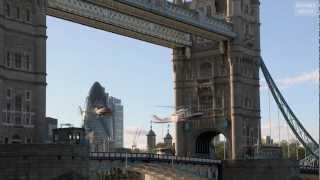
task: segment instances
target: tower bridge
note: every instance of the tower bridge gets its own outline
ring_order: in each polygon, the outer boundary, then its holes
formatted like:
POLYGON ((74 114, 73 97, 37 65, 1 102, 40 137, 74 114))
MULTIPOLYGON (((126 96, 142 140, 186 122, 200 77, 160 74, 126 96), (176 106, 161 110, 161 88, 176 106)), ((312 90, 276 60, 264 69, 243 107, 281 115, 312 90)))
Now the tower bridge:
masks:
MULTIPOLYGON (((260 111, 259 70, 261 66, 266 73, 266 68, 261 60, 260 45, 260 0, 195 0, 183 3, 178 0, 171 2, 164 0, 0 0, 0 97, 1 101, 0 106, 0 143, 43 143, 43 129, 46 111, 46 27, 46 15, 53 16, 91 27, 171 48, 173 52, 172 62, 174 74, 175 107, 188 107, 195 112, 199 110, 205 111, 204 116, 195 118, 189 121, 178 122, 176 126, 176 146, 177 156, 191 156, 207 154, 210 141, 215 135, 221 133, 227 138, 228 156, 234 160, 240 160, 251 155, 250 150, 260 142, 260 111)), ((278 104, 291 128, 303 143, 311 151, 318 151, 319 146, 306 131, 287 105, 271 79, 270 74, 264 73, 275 98, 279 100, 278 104), (309 148, 307 142, 314 143, 309 148)), ((308 162, 319 159, 315 153, 311 153, 308 162)))

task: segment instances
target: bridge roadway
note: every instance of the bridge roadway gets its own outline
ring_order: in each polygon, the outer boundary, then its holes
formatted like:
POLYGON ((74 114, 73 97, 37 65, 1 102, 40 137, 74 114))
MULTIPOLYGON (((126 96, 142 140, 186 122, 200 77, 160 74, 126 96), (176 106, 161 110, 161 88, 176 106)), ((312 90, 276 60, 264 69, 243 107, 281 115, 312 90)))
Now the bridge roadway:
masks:
MULTIPOLYGON (((154 172, 153 175, 157 174, 158 175, 164 172, 164 165, 160 166, 151 163, 164 163, 169 164, 172 168, 176 164, 181 164, 200 165, 217 167, 218 172, 221 172, 222 162, 221 160, 207 159, 191 157, 180 157, 169 155, 165 155, 145 153, 135 153, 113 152, 90 152, 90 160, 96 160, 103 161, 101 160, 117 161, 121 161, 129 164, 132 162, 148 162, 148 164, 141 164, 137 166, 131 167, 131 170, 139 171, 147 173, 154 172)), ((202 178, 208 176, 213 176, 206 173, 202 174, 198 171, 191 171, 187 168, 184 169, 176 165, 174 169, 182 171, 187 175, 199 178, 202 178)), ((300 172, 303 174, 318 174, 318 165, 314 166, 310 166, 300 165, 300 172)), ((175 171, 170 173, 169 172, 173 170, 166 168, 165 172, 167 172, 173 176, 177 176, 179 173, 179 171, 175 171)))
POLYGON ((205 159, 190 157, 178 157, 170 155, 164 155, 144 153, 136 153, 114 152, 92 152, 89 157, 91 161, 91 171, 90 173, 92 177, 100 176, 100 177, 106 174, 111 174, 112 170, 117 169, 122 169, 120 170, 139 172, 145 175, 145 177, 149 176, 154 178, 163 179, 166 177, 173 179, 210 179, 215 180, 219 179, 219 177, 221 170, 221 160, 205 159))
POLYGON ((219 41, 223 41, 231 39, 237 35, 233 31, 232 24, 227 22, 222 16, 218 16, 208 17, 199 13, 194 10, 184 8, 165 0, 78 0, 48 0, 47 15, 69 20, 73 22, 100 29, 122 35, 149 42, 170 48, 177 47, 191 47, 195 35, 210 40, 219 41))

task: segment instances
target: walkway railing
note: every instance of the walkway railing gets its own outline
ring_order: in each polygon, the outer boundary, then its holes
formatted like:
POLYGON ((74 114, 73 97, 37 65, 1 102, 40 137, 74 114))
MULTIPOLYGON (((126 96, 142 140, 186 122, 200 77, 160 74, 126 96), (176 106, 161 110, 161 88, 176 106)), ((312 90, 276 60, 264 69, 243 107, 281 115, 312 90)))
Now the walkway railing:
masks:
POLYGON ((165 162, 186 163, 200 164, 211 165, 217 165, 222 164, 220 160, 209 159, 205 159, 192 157, 179 157, 171 155, 152 154, 148 153, 135 153, 115 152, 91 152, 90 155, 90 159, 93 160, 117 160, 138 161, 148 161, 165 162))

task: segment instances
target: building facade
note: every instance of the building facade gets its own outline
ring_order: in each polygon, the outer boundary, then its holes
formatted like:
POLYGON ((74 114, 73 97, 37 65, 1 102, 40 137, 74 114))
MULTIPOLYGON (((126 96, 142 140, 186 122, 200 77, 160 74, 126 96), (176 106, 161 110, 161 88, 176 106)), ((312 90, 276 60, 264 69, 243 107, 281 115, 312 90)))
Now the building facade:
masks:
POLYGON ((1 0, 0 3, 0 143, 40 143, 44 142, 43 134, 45 119, 46 97, 46 5, 46 1, 26 0, 1 0))
POLYGON ((124 123, 123 119, 124 119, 123 105, 121 104, 121 100, 111 96, 110 97, 108 100, 108 103, 111 109, 112 113, 113 124, 114 134, 114 148, 122 148, 123 146, 123 136, 124 132, 123 131, 124 123))
POLYGON ((52 143, 53 141, 53 130, 56 129, 57 129, 58 125, 58 119, 49 117, 46 117, 46 132, 45 130, 46 134, 45 132, 46 137, 45 139, 45 143, 52 143))
POLYGON ((121 100, 110 96, 106 93, 104 88, 96 81, 91 88, 87 100, 85 113, 84 118, 84 126, 87 134, 90 134, 91 139, 88 140, 91 142, 91 151, 109 151, 116 148, 123 148, 123 107, 121 104, 121 100))

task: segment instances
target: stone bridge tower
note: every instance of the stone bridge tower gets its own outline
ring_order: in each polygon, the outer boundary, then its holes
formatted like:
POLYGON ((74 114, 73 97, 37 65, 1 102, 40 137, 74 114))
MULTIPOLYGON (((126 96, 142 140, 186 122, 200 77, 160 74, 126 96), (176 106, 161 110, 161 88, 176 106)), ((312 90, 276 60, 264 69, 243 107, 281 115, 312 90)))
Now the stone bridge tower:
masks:
POLYGON ((260 133, 259 65, 260 57, 260 33, 259 10, 259 0, 195 0, 188 6, 198 10, 200 15, 211 16, 218 15, 223 16, 232 24, 237 35, 233 40, 226 42, 218 42, 210 41, 197 37, 193 37, 193 45, 190 50, 183 48, 177 48, 173 50, 173 63, 175 87, 175 100, 177 109, 183 108, 187 108, 192 112, 204 112, 203 116, 191 118, 186 121, 177 123, 176 130, 176 148, 178 156, 192 155, 201 156, 208 156, 213 152, 212 143, 213 138, 219 134, 223 134, 227 140, 228 159, 241 159, 253 155, 255 145, 259 143, 260 133))
POLYGON ((41 0, 1 0, 0 3, 0 144, 5 143, 35 143, 43 142, 44 128, 46 100, 46 8, 45 1, 41 0))

